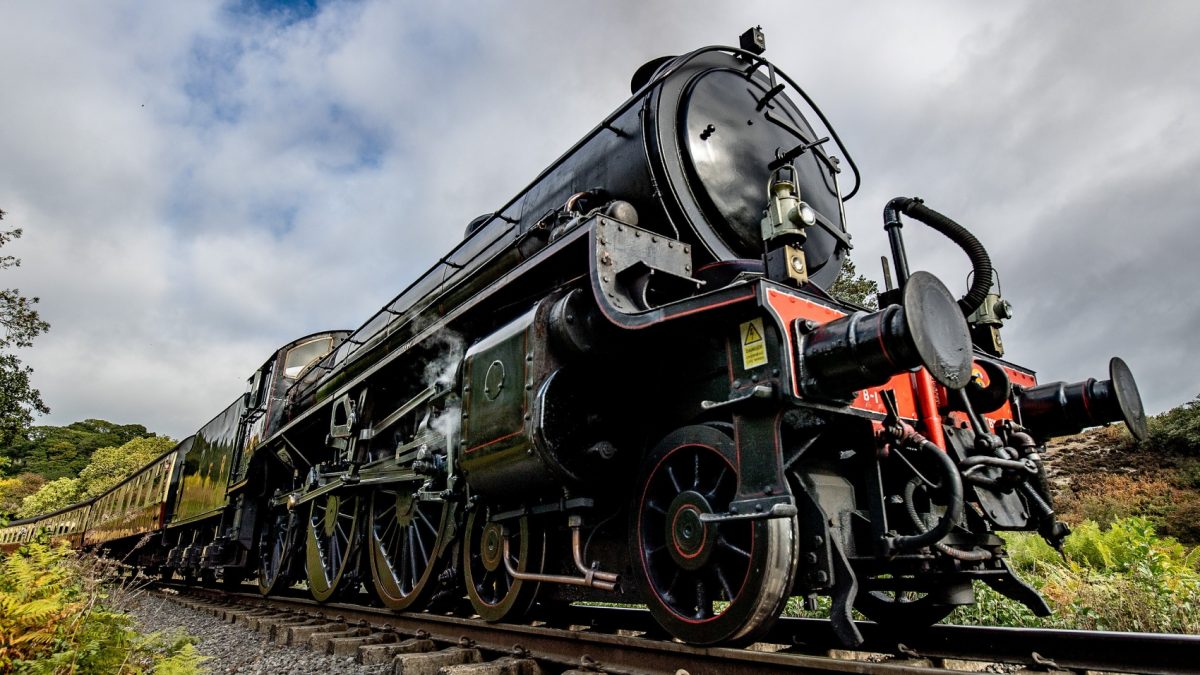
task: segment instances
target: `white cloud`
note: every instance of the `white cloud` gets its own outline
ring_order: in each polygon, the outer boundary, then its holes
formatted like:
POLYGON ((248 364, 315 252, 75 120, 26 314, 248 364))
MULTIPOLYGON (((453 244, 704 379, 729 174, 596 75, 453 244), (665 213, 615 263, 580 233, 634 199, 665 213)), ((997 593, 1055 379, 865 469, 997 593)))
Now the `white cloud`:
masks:
MULTIPOLYGON (((1198 89, 1188 69, 1196 22, 1175 16, 1186 4, 1089 12, 1090 22, 1076 21, 1079 6, 858 3, 743 3, 735 7, 689 3, 462 3, 334 2, 306 20, 289 22, 200 3, 75 5, 12 3, 4 8, 8 30, 0 46, 0 205, 27 235, 12 248, 26 263, 5 282, 41 297, 53 330, 25 355, 58 424, 89 416, 138 423, 178 436, 187 434, 237 395, 248 373, 277 345, 312 330, 358 325, 457 241, 467 220, 502 204, 626 96, 631 71, 647 59, 715 42, 733 43, 746 26, 761 22, 768 33, 768 54, 816 97, 853 150, 864 172, 864 190, 850 207, 860 269, 870 271, 884 248, 878 209, 895 194, 918 194, 975 229, 992 248, 1019 314, 1009 340, 1013 358, 1036 366, 1050 377, 1102 374, 1104 350, 1130 349, 1152 410, 1190 398, 1200 372, 1179 373, 1173 350, 1191 336, 1197 307, 1137 300, 1158 293, 1155 278, 1112 262, 1134 241, 1162 272, 1194 281, 1195 235, 1181 208, 1191 190, 1185 171, 1197 157, 1194 111, 1198 89), (1103 225, 1078 216, 1147 173, 1153 175, 1159 209, 1127 193, 1109 212, 1141 215, 1135 234, 1117 214, 1103 225), (1122 334, 1112 303, 1144 324, 1162 323, 1153 335, 1122 334)), ((913 230, 914 259, 957 282, 965 272, 957 251, 913 230)))

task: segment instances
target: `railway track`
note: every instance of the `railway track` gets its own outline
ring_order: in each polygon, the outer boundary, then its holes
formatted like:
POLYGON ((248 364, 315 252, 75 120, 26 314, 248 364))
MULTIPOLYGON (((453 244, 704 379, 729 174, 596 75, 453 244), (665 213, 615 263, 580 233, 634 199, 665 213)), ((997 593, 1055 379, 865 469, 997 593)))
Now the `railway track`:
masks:
POLYGON ((365 665, 394 664, 394 673, 454 673, 476 675, 522 675, 538 673, 689 674, 852 673, 911 674, 982 669, 987 663, 1006 664, 1047 671, 1097 671, 1160 674, 1195 673, 1200 665, 1200 636, 1033 629, 939 626, 898 640, 870 622, 858 625, 867 641, 859 652, 841 651, 826 620, 785 618, 759 643, 748 649, 694 647, 666 639, 645 610, 597 607, 569 607, 555 621, 526 624, 492 624, 460 616, 398 613, 357 604, 319 603, 300 597, 262 597, 255 593, 161 584, 159 588, 175 601, 245 625, 279 644, 305 645, 336 656, 353 657, 365 665))

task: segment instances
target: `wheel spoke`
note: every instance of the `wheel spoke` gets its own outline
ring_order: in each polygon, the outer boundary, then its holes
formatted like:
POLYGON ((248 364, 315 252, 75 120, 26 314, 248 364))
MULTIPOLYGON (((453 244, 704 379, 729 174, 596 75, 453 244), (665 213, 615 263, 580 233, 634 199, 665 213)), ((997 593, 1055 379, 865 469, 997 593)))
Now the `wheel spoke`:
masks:
POLYGON ((674 470, 672 466, 669 465, 665 467, 666 473, 672 484, 674 488, 676 493, 683 492, 681 485, 675 475, 674 470))
POLYGON ((731 586, 722 568, 718 565, 714 565, 715 576, 725 595, 723 599, 730 601, 732 601, 735 597, 731 586))
POLYGON ((436 532, 437 530, 436 526, 430 521, 419 508, 416 513, 421 521, 427 526, 430 531, 436 532))
MULTIPOLYGON (((375 518, 377 522, 381 521, 391 523, 397 521, 395 516, 397 509, 396 505, 394 501, 388 500, 392 502, 381 510, 376 512, 375 518)), ((382 495, 376 499, 387 497, 386 495, 382 495)))
POLYGON ((409 572, 413 586, 414 585, 419 575, 415 552, 416 547, 413 541, 413 527, 409 529, 408 549, 409 572))
POLYGON ((412 528, 413 540, 409 542, 421 553, 423 565, 428 565, 432 551, 432 547, 427 547, 419 530, 416 527, 412 528))
POLYGON ((386 521, 386 524, 382 528, 376 527, 376 536, 381 541, 392 541, 394 538, 394 534, 399 528, 398 523, 393 519, 386 521))
POLYGON ((673 568, 673 575, 670 582, 666 586, 665 590, 667 594, 672 594, 677 584, 682 576, 682 571, 677 568, 673 568))
POLYGON ((723 482, 728 473, 729 469, 727 465, 722 464, 720 471, 713 483, 711 490, 704 495, 710 499, 715 498, 722 485, 723 482))
POLYGON ((747 551, 742 549, 730 542, 722 536, 719 536, 717 540, 718 546, 724 549, 732 552, 744 558, 749 559, 751 554, 747 551))
POLYGON ((712 601, 709 596, 708 589, 700 575, 697 575, 694 586, 695 590, 697 617, 703 619, 713 616, 712 601))

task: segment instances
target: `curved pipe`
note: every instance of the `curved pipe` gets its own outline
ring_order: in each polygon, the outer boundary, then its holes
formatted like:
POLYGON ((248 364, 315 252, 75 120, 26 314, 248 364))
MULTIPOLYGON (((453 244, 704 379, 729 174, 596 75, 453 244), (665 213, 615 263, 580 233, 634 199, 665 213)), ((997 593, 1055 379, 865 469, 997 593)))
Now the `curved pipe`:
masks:
POLYGON ((615 590, 619 575, 615 573, 602 571, 594 567, 588 567, 584 564, 580 550, 580 532, 578 526, 572 526, 572 549, 574 562, 583 575, 579 577, 564 575, 557 575, 523 572, 519 571, 513 563, 510 554, 510 540, 509 536, 504 536, 502 546, 502 554, 503 564, 507 573, 515 579, 541 583, 553 583, 589 587, 607 591, 615 590))
POLYGON ((901 226, 900 214, 905 214, 941 233, 963 249, 970 259, 974 273, 971 286, 966 295, 958 301, 964 315, 970 315, 981 305, 990 290, 994 275, 994 269, 986 249, 969 231, 948 217, 927 207, 918 198, 898 197, 888 201, 883 213, 885 228, 893 234, 893 258, 901 283, 907 276, 907 264, 902 251, 897 256, 897 245, 900 240, 897 229, 901 226))
POLYGON ((941 542, 961 519, 963 512, 963 486, 958 470, 948 455, 935 445, 925 439, 919 444, 919 448, 936 457, 943 476, 941 486, 947 493, 948 502, 947 510, 933 527, 916 535, 902 535, 891 538, 891 544, 897 549, 912 549, 935 545, 941 542))
MULTIPOLYGON (((989 551, 978 548, 967 550, 956 548, 942 542, 934 544, 937 550, 953 558, 967 562, 977 562, 992 559, 994 555, 989 551)), ((918 530, 924 532, 928 527, 916 510, 913 499, 916 487, 921 480, 914 478, 906 485, 905 494, 905 506, 910 519, 918 530)))
POLYGON ((995 467, 1004 470, 1010 470, 1016 472, 1033 474, 1037 473, 1036 465, 1027 460, 1014 460, 988 456, 979 455, 968 457, 961 462, 960 466, 967 469, 979 466, 986 466, 995 467))

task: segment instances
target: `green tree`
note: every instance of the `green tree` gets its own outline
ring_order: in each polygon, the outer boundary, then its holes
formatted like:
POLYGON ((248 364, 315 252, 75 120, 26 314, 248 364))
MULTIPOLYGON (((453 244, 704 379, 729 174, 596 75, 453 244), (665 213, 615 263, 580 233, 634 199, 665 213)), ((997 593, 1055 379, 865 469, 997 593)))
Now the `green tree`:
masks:
MULTIPOLYGON (((31 368, 23 365, 12 350, 31 346, 33 339, 49 329, 49 324, 41 319, 34 307, 39 301, 38 297, 26 298, 17 288, 0 289, 0 360, 0 445, 7 445, 33 422, 33 413, 47 414, 49 409, 42 400, 39 391, 30 384, 31 368)), ((0 247, 20 237, 22 229, 0 231, 0 247)), ((20 259, 4 254, 0 259, 0 270, 20 266, 20 259)), ((0 221, 5 213, 0 209, 0 221)))
POLYGON ((23 499, 22 505, 16 514, 20 518, 24 518, 49 513, 72 504, 78 500, 80 481, 74 478, 61 478, 49 482, 44 485, 35 493, 23 499))
POLYGON ((0 518, 8 518, 15 514, 21 507, 24 498, 37 492, 47 481, 39 475, 30 473, 24 473, 10 478, 0 478, 0 518))
POLYGON ((77 476, 88 463, 95 450, 102 447, 120 447, 134 438, 155 436, 141 424, 122 425, 98 419, 87 419, 64 427, 48 426, 37 426, 31 427, 7 447, 0 446, 0 454, 11 458, 12 464, 7 473, 22 471, 36 473, 48 479, 77 476))
POLYGON ((93 454, 89 463, 79 474, 80 490, 79 498, 83 500, 98 496, 172 448, 176 444, 171 438, 154 436, 134 439, 119 447, 105 447, 97 449, 93 454))
POLYGON ((862 306, 872 310, 877 308, 877 302, 878 286, 876 282, 856 273, 856 267, 849 257, 845 255, 842 259, 841 269, 838 276, 828 290, 829 294, 839 300, 862 306))

